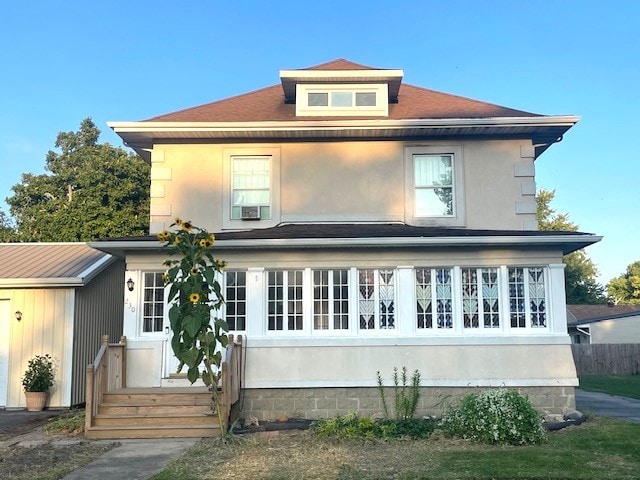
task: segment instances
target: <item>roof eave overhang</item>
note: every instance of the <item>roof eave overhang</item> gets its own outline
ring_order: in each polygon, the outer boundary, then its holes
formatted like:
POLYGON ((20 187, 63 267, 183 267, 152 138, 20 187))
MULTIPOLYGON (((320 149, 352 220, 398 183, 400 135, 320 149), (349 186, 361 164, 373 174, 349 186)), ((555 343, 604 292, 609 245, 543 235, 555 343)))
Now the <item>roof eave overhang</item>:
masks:
MULTIPOLYGON (((309 238, 216 240, 214 248, 227 250, 272 249, 276 250, 287 249, 318 249, 337 248, 341 249, 360 248, 386 248, 390 249, 407 248, 493 248, 497 247, 514 248, 540 248, 561 250, 564 255, 601 241, 602 237, 593 235, 576 236, 568 235, 566 236, 547 236, 525 237, 516 236, 434 237, 378 237, 356 238, 309 238)), ((115 255, 122 256, 129 252, 152 251, 161 251, 163 246, 157 241, 137 241, 133 240, 111 241, 106 240, 88 243, 92 247, 115 255)))
POLYGON ((457 137, 531 138, 536 148, 536 157, 552 144, 561 140, 564 133, 579 121, 578 116, 540 116, 536 117, 509 117, 394 120, 384 119, 278 121, 262 122, 108 122, 108 126, 121 137, 126 145, 132 148, 146 160, 150 162, 150 151, 155 143, 169 140, 176 141, 223 141, 252 140, 256 141, 273 140, 306 140, 340 138, 394 139, 403 138, 448 138, 457 137))

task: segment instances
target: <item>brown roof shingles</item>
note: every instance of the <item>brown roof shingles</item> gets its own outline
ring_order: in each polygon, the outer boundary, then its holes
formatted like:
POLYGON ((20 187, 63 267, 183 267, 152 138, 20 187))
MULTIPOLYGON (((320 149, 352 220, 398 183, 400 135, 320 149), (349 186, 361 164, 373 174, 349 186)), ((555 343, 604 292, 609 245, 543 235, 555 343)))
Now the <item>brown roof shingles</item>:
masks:
MULTIPOLYGON (((345 120, 345 117, 296 117, 294 104, 285 104, 282 86, 278 84, 229 98, 182 110, 154 117, 146 121, 161 122, 250 122, 327 120, 345 120)), ((401 84, 398 96, 398 103, 390 103, 388 119, 392 120, 415 119, 469 118, 514 117, 536 117, 540 115, 454 95, 405 84, 401 84)), ((307 68, 306 70, 321 70, 366 69, 370 68, 342 59, 307 68)), ((351 119, 375 119, 381 117, 347 117, 351 119)))
POLYGON ((568 323, 584 323, 628 316, 639 315, 640 317, 640 305, 582 305, 567 305, 567 308, 576 320, 574 321, 570 319, 568 323))

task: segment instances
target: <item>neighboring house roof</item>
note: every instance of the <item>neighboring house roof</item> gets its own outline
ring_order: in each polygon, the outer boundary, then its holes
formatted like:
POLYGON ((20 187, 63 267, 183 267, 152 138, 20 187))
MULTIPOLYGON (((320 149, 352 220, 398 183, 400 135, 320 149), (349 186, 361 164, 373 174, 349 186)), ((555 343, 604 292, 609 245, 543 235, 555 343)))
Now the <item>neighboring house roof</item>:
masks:
MULTIPOLYGON (((296 105, 285 101, 283 85, 279 84, 221 100, 161 115, 140 122, 107 122, 110 127, 145 160, 150 161, 149 147, 161 139, 190 139, 245 140, 258 138, 274 140, 291 139, 330 139, 334 138, 373 139, 417 138, 427 136, 431 138, 450 138, 455 136, 474 137, 531 138, 534 144, 536 157, 552 144, 560 140, 565 132, 580 120, 574 116, 546 116, 406 84, 399 84, 398 101, 389 103, 388 116, 376 118, 359 116, 337 117, 296 116, 296 105)), ((324 70, 347 71, 365 70, 370 68, 342 59, 298 71, 324 70)))
MULTIPOLYGON (((220 248, 278 248, 377 247, 381 248, 414 247, 468 247, 472 246, 497 247, 555 247, 567 253, 597 242, 601 238, 591 234, 576 232, 522 231, 500 230, 482 230, 412 226, 400 223, 392 224, 370 224, 364 223, 338 224, 329 223, 325 224, 285 224, 270 228, 216 233, 216 245, 220 248)), ((161 248, 156 236, 138 236, 107 239, 90 243, 96 248, 113 253, 120 254, 128 250, 161 248)))
POLYGON ((67 287, 84 286, 115 259, 112 255, 97 250, 84 243, 5 243, 0 245, 0 288, 43 287, 67 287))
POLYGON ((593 323, 611 319, 621 318, 633 316, 640 316, 640 305, 567 305, 568 317, 568 324, 571 325, 593 323))

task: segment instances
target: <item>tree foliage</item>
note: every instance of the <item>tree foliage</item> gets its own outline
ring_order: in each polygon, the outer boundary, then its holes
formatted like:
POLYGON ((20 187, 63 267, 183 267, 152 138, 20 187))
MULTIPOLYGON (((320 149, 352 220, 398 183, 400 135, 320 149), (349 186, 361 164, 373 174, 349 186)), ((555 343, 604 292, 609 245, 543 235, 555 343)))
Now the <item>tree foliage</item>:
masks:
POLYGON ((13 227, 10 217, 0 208, 0 242, 10 242, 16 240, 16 233, 13 227))
MULTIPOLYGON (((598 271, 596 265, 582 249, 564 256, 565 270, 566 300, 568 304, 604 304, 607 300, 604 291, 604 287, 597 282, 598 271)), ((555 195, 555 191, 541 190, 536 194, 538 224, 541 231, 578 231, 578 225, 570 221, 567 213, 557 213, 555 209, 550 206, 555 195)))
POLYGON ((81 122, 78 132, 59 132, 55 145, 59 152, 49 151, 46 157, 46 173, 39 175, 28 173, 22 175, 21 183, 12 187, 14 195, 6 200, 16 224, 17 241, 87 241, 108 237, 146 234, 148 227, 150 169, 146 163, 135 155, 105 143, 98 143, 100 131, 89 117, 81 122))
POLYGON ((625 304, 640 305, 640 260, 627 266, 625 273, 612 279, 607 286, 607 292, 616 304, 625 304))

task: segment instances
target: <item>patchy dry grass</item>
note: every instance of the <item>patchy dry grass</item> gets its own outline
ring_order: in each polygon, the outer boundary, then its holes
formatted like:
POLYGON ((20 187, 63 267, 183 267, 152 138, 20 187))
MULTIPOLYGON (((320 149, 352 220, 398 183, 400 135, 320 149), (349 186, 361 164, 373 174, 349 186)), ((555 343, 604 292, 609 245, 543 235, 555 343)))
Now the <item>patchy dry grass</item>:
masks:
POLYGON ((203 440, 153 478, 157 480, 176 479, 272 479, 375 479, 386 478, 409 479, 540 479, 635 479, 640 471, 640 425, 595 417, 579 427, 573 427, 549 434, 549 441, 542 445, 519 447, 495 447, 476 444, 461 440, 447 439, 438 433, 426 440, 365 441, 359 440, 334 441, 315 437, 309 432, 285 432, 272 436, 249 436, 233 440, 227 445, 216 439, 203 440))
POLYGON ((0 478, 15 480, 59 480, 69 473, 85 465, 110 450, 115 445, 95 444, 86 441, 79 444, 66 446, 55 446, 47 444, 31 447, 12 446, 8 447, 0 447, 0 478))

